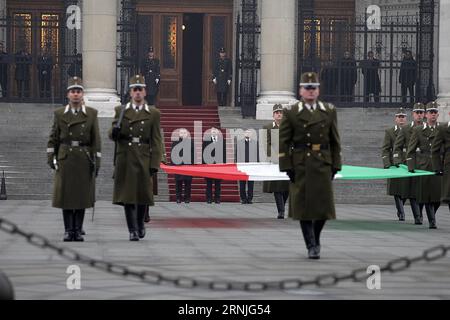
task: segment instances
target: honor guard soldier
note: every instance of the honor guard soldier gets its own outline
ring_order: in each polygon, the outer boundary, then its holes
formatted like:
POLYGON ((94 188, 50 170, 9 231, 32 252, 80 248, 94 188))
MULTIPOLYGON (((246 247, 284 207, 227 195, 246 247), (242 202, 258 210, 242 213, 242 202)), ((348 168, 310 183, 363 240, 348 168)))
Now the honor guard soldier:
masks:
MULTIPOLYGON (((278 213, 277 219, 284 219, 285 215, 285 206, 289 196, 289 181, 282 180, 278 181, 263 181, 263 193, 273 193, 278 213)), ((273 106, 273 117, 274 121, 264 126, 263 129, 267 130, 267 151, 266 153, 268 158, 272 158, 272 130, 278 130, 283 116, 283 108, 281 104, 277 104, 273 106)))
POLYGON ((280 125, 279 138, 280 145, 279 162, 280 171, 286 172, 291 181, 289 215, 295 220, 300 220, 300 224, 310 259, 320 259, 320 235, 326 220, 336 219, 332 182, 336 173, 341 170, 341 147, 337 124, 337 114, 336 109, 332 104, 323 102, 318 100, 320 83, 316 73, 310 72, 301 75, 300 91, 301 101, 285 111, 280 125))
MULTIPOLYGON (((419 126, 423 126, 423 122, 425 110, 425 106, 421 103, 416 103, 413 108, 412 115, 414 120, 408 125, 404 125, 398 134, 394 144, 393 159, 394 165, 399 166, 400 164, 407 165, 406 160, 406 155, 407 149, 413 129, 419 126)), ((402 184, 400 197, 404 200, 409 199, 414 218, 415 224, 418 225, 423 225, 423 217, 422 213, 423 205, 419 206, 416 200, 417 198, 417 178, 404 178, 400 180, 402 184)))
POLYGON ((95 179, 100 168, 101 152, 101 144, 97 114, 97 110, 83 105, 83 87, 81 78, 74 77, 69 79, 69 84, 67 88, 69 104, 65 107, 54 110, 54 120, 47 146, 48 164, 55 172, 53 199, 53 207, 62 208, 65 230, 64 241, 84 241, 82 231, 85 209, 95 207, 95 179))
POLYGON ((51 96, 52 73, 54 65, 53 59, 51 53, 51 45, 47 43, 44 53, 38 59, 37 66, 39 78, 39 89, 41 98, 50 98, 51 96))
POLYGON ((150 108, 145 102, 146 89, 145 78, 141 75, 137 75, 131 78, 129 87, 131 100, 128 104, 116 107, 112 127, 109 132, 109 137, 116 143, 115 158, 114 183, 113 203, 124 207, 129 234, 129 241, 135 241, 144 238, 146 233, 144 220, 147 206, 154 206, 152 175, 159 170, 162 157, 162 141, 160 127, 160 111, 155 108, 150 108))
MULTIPOLYGON (((421 126, 414 128, 408 147, 407 154, 407 162, 409 171, 412 172, 416 169, 420 170, 433 171, 431 147, 432 149, 432 142, 437 133, 439 124, 437 121, 439 115, 437 105, 434 101, 426 105, 426 114, 427 122, 421 126)), ((437 229, 435 215, 440 205, 441 193, 441 176, 428 176, 418 177, 417 198, 418 203, 424 205, 429 223, 429 229, 437 229)))
MULTIPOLYGON (((383 165, 385 169, 389 169, 391 167, 395 165, 393 153, 395 141, 402 128, 406 122, 406 114, 401 107, 395 115, 395 126, 390 128, 385 131, 385 135, 384 142, 382 148, 382 155, 383 165)), ((393 196, 394 196, 395 203, 397 211, 397 214, 399 221, 405 221, 404 204, 406 200, 401 197, 402 192, 402 188, 404 183, 401 179, 388 179, 387 184, 387 194, 393 196)))
POLYGON ((143 62, 141 66, 141 72, 146 80, 146 91, 147 95, 146 97, 147 103, 151 106, 155 104, 155 99, 158 93, 161 76, 160 75, 160 63, 159 59, 155 58, 154 50, 151 46, 148 51, 148 56, 143 62))
POLYGON ((432 149, 431 147, 433 168, 437 175, 443 176, 442 181, 442 194, 441 201, 448 204, 450 210, 450 120, 448 123, 442 124, 438 127, 438 131, 432 143, 432 149))
POLYGON ((219 52, 219 58, 216 62, 214 69, 213 78, 213 82, 216 86, 217 100, 219 106, 225 106, 227 103, 227 94, 232 81, 232 63, 230 59, 226 58, 226 52, 224 48, 221 48, 219 52))

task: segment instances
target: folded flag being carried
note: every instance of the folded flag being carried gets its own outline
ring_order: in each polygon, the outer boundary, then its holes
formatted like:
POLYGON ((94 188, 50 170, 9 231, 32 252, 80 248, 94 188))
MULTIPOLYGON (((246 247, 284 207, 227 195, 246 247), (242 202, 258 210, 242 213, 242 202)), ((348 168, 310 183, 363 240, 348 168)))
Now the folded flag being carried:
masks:
MULTIPOLYGON (((228 164, 191 165, 175 166, 170 166, 161 164, 161 168, 168 174, 176 174, 197 177, 219 179, 233 181, 266 181, 289 180, 288 176, 284 172, 280 172, 278 164, 268 163, 232 163, 228 164)), ((341 171, 336 174, 335 179, 346 180, 370 180, 413 177, 429 175, 435 175, 432 172, 417 170, 413 173, 408 172, 407 166, 403 165, 399 167, 392 167, 387 169, 353 166, 348 166, 344 165, 341 171)))

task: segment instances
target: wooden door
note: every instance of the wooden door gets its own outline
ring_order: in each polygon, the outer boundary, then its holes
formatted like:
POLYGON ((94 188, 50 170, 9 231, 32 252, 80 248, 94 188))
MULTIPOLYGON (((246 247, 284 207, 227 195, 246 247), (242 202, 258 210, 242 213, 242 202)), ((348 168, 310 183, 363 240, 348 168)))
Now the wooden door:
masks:
MULTIPOLYGON (((212 82, 215 62, 219 57, 219 50, 221 47, 225 47, 227 51, 227 57, 233 60, 232 39, 232 14, 205 14, 204 39, 204 44, 203 87, 203 105, 210 106, 217 106, 217 102, 215 86, 212 82)), ((228 95, 229 102, 231 98, 231 90, 232 86, 230 86, 230 91, 228 95)))

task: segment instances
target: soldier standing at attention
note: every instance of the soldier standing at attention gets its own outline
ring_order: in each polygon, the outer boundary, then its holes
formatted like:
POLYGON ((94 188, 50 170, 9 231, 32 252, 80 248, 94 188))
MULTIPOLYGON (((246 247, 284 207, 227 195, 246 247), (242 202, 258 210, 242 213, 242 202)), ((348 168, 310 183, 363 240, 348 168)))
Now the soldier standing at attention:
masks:
POLYGON ((341 149, 337 123, 337 113, 335 107, 331 104, 319 101, 319 80, 317 74, 311 72, 301 75, 300 91, 301 101, 285 111, 280 126, 279 140, 280 144, 279 163, 280 171, 286 172, 291 181, 290 200, 290 216, 295 220, 300 220, 300 224, 310 259, 320 259, 320 234, 327 220, 336 219, 332 182, 336 173, 341 170, 341 149))
MULTIPOLYGON (((278 214, 277 219, 284 219, 285 215, 285 206, 289 196, 289 181, 281 180, 279 181, 264 181, 263 186, 263 193, 274 193, 275 202, 277 207, 278 214)), ((272 158, 272 130, 278 130, 283 116, 283 108, 281 104, 276 104, 273 108, 273 117, 274 121, 264 126, 263 129, 267 130, 267 151, 266 153, 268 158, 272 158)))
POLYGON ((69 84, 67 89, 69 104, 65 107, 57 109, 54 113, 54 120, 47 146, 48 164, 55 172, 53 199, 53 207, 62 209, 65 229, 64 241, 84 241, 82 231, 85 209, 93 207, 95 202, 95 178, 98 174, 101 157, 101 144, 97 114, 97 110, 83 105, 83 87, 81 78, 76 77, 69 79, 69 84))
POLYGON ((50 98, 51 96, 52 71, 54 66, 53 59, 51 53, 51 45, 46 45, 44 52, 38 59, 37 67, 38 71, 39 79, 39 90, 41 98, 50 98))
POLYGON ((227 102, 227 93, 232 81, 232 63, 230 59, 226 58, 226 52, 224 48, 221 48, 219 52, 220 57, 216 62, 213 75, 213 82, 216 86, 217 100, 219 106, 225 106, 227 102))
POLYGON ((442 124, 438 127, 438 131, 432 143, 432 149, 431 147, 432 157, 433 169, 438 176, 443 176, 442 181, 442 194, 441 201, 448 204, 450 209, 450 120, 448 123, 442 124), (441 152, 443 152, 443 157, 441 156, 441 152))
POLYGON ((141 72, 146 80, 146 91, 147 95, 146 98, 147 102, 150 106, 155 105, 155 99, 158 93, 161 75, 160 77, 160 62, 155 56, 153 47, 150 47, 149 49, 147 58, 143 62, 141 66, 141 72))
MULTIPOLYGON (((426 105, 426 114, 427 122, 423 126, 414 128, 408 147, 407 154, 407 162, 409 171, 412 172, 416 169, 420 170, 433 171, 431 149, 433 140, 438 130, 438 124, 437 120, 439 115, 437 105, 434 101, 426 105)), ((437 229, 435 215, 440 205, 441 193, 441 176, 424 176, 418 178, 417 200, 420 204, 424 204, 426 211, 430 229, 437 229)))
POLYGON ((136 75, 130 79, 130 89, 131 103, 115 108, 115 116, 108 136, 116 143, 116 158, 114 174, 114 184, 113 203, 124 206, 130 241, 137 241, 144 238, 146 233, 144 220, 147 206, 154 206, 152 174, 158 172, 162 156, 162 141, 160 127, 160 111, 155 108, 151 108, 146 104, 144 99, 146 92, 145 78, 141 75, 136 75))
MULTIPOLYGON (((398 134, 394 144, 393 159, 394 165, 398 166, 402 164, 406 165, 406 155, 407 149, 413 129, 418 126, 423 126, 423 121, 425 110, 425 106, 421 103, 416 103, 413 108, 413 120, 410 125, 404 125, 398 134)), ((416 200, 417 198, 417 178, 404 178, 400 180, 402 184, 401 191, 401 199, 409 199, 415 222, 416 225, 423 225, 423 213, 422 215, 423 205, 419 206, 416 200)))
MULTIPOLYGON (((385 169, 389 169, 391 167, 395 165, 393 156, 394 144, 397 137, 401 129, 406 123, 406 114, 402 108, 395 114, 395 126, 390 128, 385 131, 385 135, 384 142, 382 148, 382 155, 383 165, 385 169)), ((406 200, 401 198, 403 182, 402 179, 388 179, 387 184, 387 194, 393 196, 394 196, 395 203, 397 211, 397 214, 399 221, 405 221, 404 204, 406 200)))
POLYGON ((5 51, 3 42, 0 42, 0 82, 1 90, 2 94, 1 97, 7 97, 8 93, 8 76, 9 64, 11 63, 9 54, 5 51))

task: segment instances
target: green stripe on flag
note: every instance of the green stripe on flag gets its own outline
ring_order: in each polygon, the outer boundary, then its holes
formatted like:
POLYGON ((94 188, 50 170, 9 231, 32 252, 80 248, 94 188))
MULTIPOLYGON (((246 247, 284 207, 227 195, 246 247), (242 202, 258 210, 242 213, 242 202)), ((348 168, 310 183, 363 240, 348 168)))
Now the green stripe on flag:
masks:
POLYGON ((374 180, 381 179, 404 178, 416 177, 420 176, 433 175, 436 173, 420 170, 415 170, 415 173, 410 173, 406 165, 401 165, 398 168, 394 166, 388 169, 374 168, 354 166, 350 166, 344 165, 341 170, 336 176, 337 179, 346 180, 374 180))

